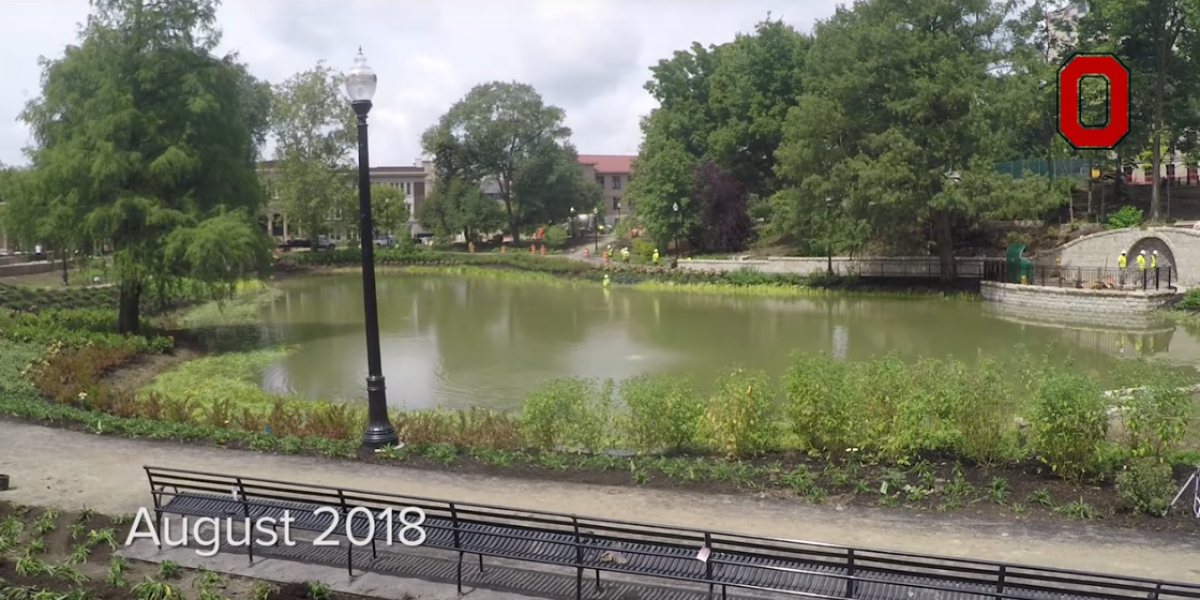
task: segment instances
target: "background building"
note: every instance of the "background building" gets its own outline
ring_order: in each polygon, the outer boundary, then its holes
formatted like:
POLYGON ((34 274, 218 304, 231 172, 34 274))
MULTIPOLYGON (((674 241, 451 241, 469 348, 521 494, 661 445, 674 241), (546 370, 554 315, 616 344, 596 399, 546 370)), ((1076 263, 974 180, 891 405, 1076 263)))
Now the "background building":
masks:
POLYGON ((632 208, 624 200, 624 195, 628 187, 632 171, 632 163, 635 156, 629 155, 579 155, 583 178, 593 178, 601 187, 605 213, 605 224, 612 225, 618 220, 631 214, 632 208))

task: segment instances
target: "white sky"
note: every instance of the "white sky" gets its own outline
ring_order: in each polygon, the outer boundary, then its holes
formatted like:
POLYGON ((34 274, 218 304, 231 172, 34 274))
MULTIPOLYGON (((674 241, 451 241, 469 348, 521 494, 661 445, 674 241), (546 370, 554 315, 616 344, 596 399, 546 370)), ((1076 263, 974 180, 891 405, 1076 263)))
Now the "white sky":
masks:
MULTIPOLYGON (((323 60, 336 68, 348 70, 360 45, 380 80, 371 117, 373 165, 410 165, 420 155, 419 136, 473 85, 490 80, 516 80, 534 85, 546 101, 564 108, 580 154, 635 154, 640 143, 639 118, 655 106, 643 87, 651 65, 696 41, 707 44, 731 41, 737 32, 747 32, 770 12, 804 31, 833 13, 836 0, 226 0, 218 18, 225 35, 221 50, 236 50, 257 77, 276 83, 323 60)), ((0 0, 0 54, 3 58, 5 85, 0 87, 0 163, 25 164, 21 150, 29 142, 26 127, 15 120, 27 99, 39 95, 39 56, 58 58, 89 11, 88 0, 0 0)))

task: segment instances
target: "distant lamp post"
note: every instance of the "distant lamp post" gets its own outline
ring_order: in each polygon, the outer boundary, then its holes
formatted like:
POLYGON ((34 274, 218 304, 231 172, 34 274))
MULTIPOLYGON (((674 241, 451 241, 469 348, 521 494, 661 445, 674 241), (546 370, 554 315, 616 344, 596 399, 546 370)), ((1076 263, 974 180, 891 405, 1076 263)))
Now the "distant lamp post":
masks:
POLYGON ((570 238, 574 239, 575 235, 575 229, 576 211, 574 207, 570 207, 570 238))
MULTIPOLYGON (((362 436, 362 446, 373 449, 387 446, 402 446, 398 434, 390 422, 387 409, 385 380, 382 373, 373 243, 363 242, 361 246, 361 264, 368 367, 367 385, 368 403, 368 420, 362 436)), ((372 107, 372 98, 376 90, 377 76, 368 65, 360 47, 354 66, 345 76, 345 86, 353 109, 357 116, 359 212, 359 235, 361 240, 373 240, 373 226, 371 210, 369 151, 367 116, 372 107)))
POLYGON ((679 236, 682 226, 682 217, 679 204, 676 202, 671 205, 676 216, 675 238, 674 242, 675 248, 675 254, 677 258, 681 255, 680 240, 679 236))
POLYGON ((598 253, 598 236, 599 232, 598 213, 598 207, 593 209, 592 216, 592 226, 594 233, 594 254, 598 253))
POLYGON ((833 204, 833 200, 830 196, 825 198, 826 214, 826 237, 827 259, 827 275, 833 278, 832 257, 832 239, 833 225, 831 220, 833 204))

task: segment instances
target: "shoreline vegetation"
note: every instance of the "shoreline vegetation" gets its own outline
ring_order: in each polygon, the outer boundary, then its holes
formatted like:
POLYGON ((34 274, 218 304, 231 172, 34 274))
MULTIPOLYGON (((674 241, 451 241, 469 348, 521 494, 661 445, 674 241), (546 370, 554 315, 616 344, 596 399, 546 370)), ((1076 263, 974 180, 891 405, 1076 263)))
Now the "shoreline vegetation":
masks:
MULTIPOLYGON (((720 375, 712 393, 700 393, 690 378, 649 374, 619 382, 564 378, 545 381, 514 415, 485 409, 390 411, 406 447, 367 453, 358 449, 366 406, 274 396, 260 389, 255 376, 288 347, 245 344, 245 336, 224 336, 254 325, 259 309, 280 293, 270 285, 245 284, 229 299, 205 302, 176 298, 174 304, 188 307, 146 325, 140 335, 116 335, 113 294, 104 288, 21 290, 0 286, 0 415, 99 433, 431 468, 624 485, 670 486, 709 491, 750 491, 844 506, 904 507, 942 512, 964 509, 1024 519, 1102 519, 1108 523, 1158 530, 1200 532, 1195 520, 1166 506, 1200 456, 1193 398, 1179 389, 1196 382, 1164 364, 1143 360, 1127 362, 1116 376, 1119 387, 1142 389, 1112 407, 1093 379, 1076 373, 1064 359, 1021 352, 1015 363, 980 355, 974 362, 925 358, 909 363, 894 355, 851 364, 826 356, 794 355, 788 372, 773 381, 760 371, 733 366, 720 375)), ((512 277, 528 281, 593 282, 605 272, 577 261, 508 255, 461 255, 410 250, 380 262, 422 273, 512 277)), ((639 272, 629 285, 753 287, 745 274, 683 275, 699 279, 663 281, 639 272)), ((314 253, 279 270, 302 275, 307 267, 329 272, 345 264, 335 253, 314 253)))

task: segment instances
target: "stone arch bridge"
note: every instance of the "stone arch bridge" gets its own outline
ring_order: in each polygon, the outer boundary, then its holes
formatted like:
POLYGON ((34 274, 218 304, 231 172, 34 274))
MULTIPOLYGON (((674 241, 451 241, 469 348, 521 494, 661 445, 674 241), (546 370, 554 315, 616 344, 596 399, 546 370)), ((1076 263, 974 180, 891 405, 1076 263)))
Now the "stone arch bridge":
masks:
MULTIPOLYGON (((1175 268, 1175 278, 1183 288, 1200 286, 1200 230, 1175 227, 1152 227, 1143 229, 1131 228, 1106 231, 1079 238, 1052 250, 1041 253, 1032 258, 1035 263, 1041 265, 1053 265, 1059 262, 1064 267, 1097 268, 1116 268, 1119 254, 1123 250, 1129 253, 1129 267, 1134 268, 1135 256, 1143 249, 1149 254, 1154 250, 1171 265, 1175 268)), ((1160 259, 1160 267, 1165 264, 1160 259)))

